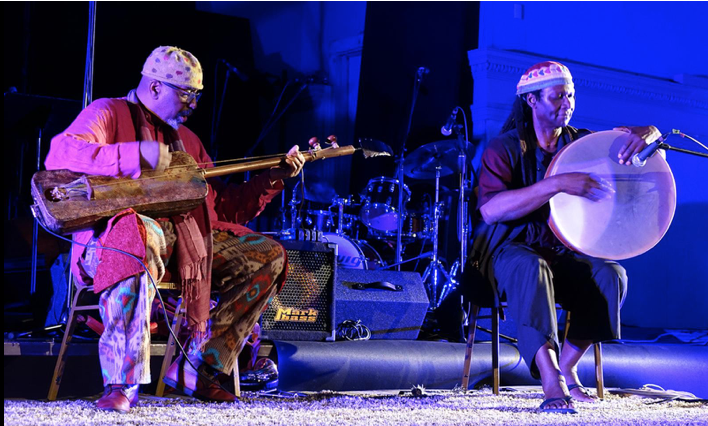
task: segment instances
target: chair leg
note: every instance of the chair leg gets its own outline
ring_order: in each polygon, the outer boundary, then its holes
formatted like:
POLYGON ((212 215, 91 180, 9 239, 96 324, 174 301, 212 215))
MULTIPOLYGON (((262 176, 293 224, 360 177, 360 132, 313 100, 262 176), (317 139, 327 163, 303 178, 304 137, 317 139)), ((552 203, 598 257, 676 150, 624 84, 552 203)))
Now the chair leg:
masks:
POLYGON ((602 350, 601 343, 599 342, 594 345, 595 372, 596 378, 596 385, 597 395, 599 399, 604 399, 604 377, 602 357, 602 350))
POLYGON ((473 304, 472 309, 472 317, 469 323, 469 329, 466 347, 463 370, 462 385, 463 390, 468 391, 471 366, 471 361, 473 350, 475 335, 477 319, 480 307, 473 304))
MULTIPOLYGON (((602 358, 602 350, 601 343, 599 342, 593 345, 595 367, 596 389, 598 398, 604 399, 604 376, 602 358)), ((563 343, 567 340, 568 331, 570 324, 570 320, 571 312, 566 310, 566 317, 565 328, 564 332, 563 343)))
POLYGON ((164 396, 165 384, 163 380, 167 370, 171 364, 176 350, 176 342, 173 336, 178 336, 179 334, 181 323, 182 323, 183 311, 182 307, 183 303, 183 299, 179 297, 172 323, 170 326, 173 332, 169 336, 165 351, 160 374, 158 380, 155 395, 159 397, 164 396))
POLYGON ((234 391, 235 396, 240 398, 241 394, 240 387, 240 375, 238 363, 238 359, 233 368, 234 391))
POLYGON ((492 357, 493 379, 493 393, 498 396, 500 392, 500 380, 499 357, 499 332, 500 334, 499 325, 499 307, 493 307, 492 310, 492 357))
POLYGON ((571 312, 567 310, 566 311, 566 317, 564 330, 563 335, 563 339, 561 343, 561 348, 565 343, 567 339, 571 318, 571 312))
POLYGON ((55 401, 57 397, 59 388, 61 383, 66 363, 68 351, 68 347, 71 342, 77 323, 78 312, 82 310, 87 310, 95 307, 89 306, 78 308, 77 304, 80 297, 87 288, 78 288, 74 297, 73 301, 67 321, 65 331, 60 348, 47 398, 50 401, 55 401))

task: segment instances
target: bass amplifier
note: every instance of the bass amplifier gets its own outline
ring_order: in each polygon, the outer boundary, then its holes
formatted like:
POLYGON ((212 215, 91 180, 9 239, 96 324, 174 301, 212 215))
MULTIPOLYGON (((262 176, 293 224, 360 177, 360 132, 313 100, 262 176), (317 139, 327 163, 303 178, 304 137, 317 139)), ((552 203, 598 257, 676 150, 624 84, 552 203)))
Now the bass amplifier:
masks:
POLYGON ((337 273, 337 244, 306 241, 280 241, 286 250, 288 263, 286 281, 282 290, 273 300, 261 317, 261 334, 263 339, 278 340, 286 340, 333 341, 335 336, 334 296, 333 291, 337 273))
POLYGON ((339 328, 344 323, 359 322, 370 330, 372 339, 389 339, 416 340, 429 307, 429 300, 421 277, 419 273, 379 270, 359 270, 341 268, 338 274, 335 290, 336 309, 335 322, 339 328))

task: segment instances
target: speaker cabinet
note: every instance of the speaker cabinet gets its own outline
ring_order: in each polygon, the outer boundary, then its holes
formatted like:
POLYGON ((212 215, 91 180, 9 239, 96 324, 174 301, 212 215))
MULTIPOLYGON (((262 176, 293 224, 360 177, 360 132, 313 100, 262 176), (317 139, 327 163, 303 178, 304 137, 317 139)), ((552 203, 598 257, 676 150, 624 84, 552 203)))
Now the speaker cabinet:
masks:
POLYGON ((337 272, 336 255, 336 245, 332 244, 306 241, 280 241, 287 253, 288 265, 286 281, 282 290, 273 300, 261 317, 262 338, 273 340, 309 340, 313 341, 334 340, 334 305, 333 290, 337 272))
POLYGON ((346 269, 340 268, 338 272, 334 294, 335 300, 335 322, 338 326, 345 321, 359 321, 371 330, 371 339, 417 339, 421 327, 429 306, 429 301, 420 274, 412 272, 346 269))

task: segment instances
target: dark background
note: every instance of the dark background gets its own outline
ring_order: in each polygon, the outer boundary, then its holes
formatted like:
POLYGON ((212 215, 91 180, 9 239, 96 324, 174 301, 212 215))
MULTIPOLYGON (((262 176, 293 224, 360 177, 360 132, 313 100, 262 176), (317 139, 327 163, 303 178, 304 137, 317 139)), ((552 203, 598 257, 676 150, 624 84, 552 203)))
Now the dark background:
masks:
MULTIPOLYGON (((255 69, 249 19, 199 11, 194 2, 101 2, 97 5, 92 99, 124 96, 137 85, 145 58, 158 45, 175 45, 195 53, 201 62, 207 83, 197 114, 190 118, 189 126, 201 139, 212 156, 224 159, 243 156, 256 139, 282 87, 293 71, 284 65, 279 76, 255 69), (226 70, 220 59, 237 66, 242 74, 229 76, 225 93, 226 70), (212 131, 219 107, 222 118, 215 135, 212 131)), ((42 128, 40 160, 45 158, 51 137, 64 129, 81 109, 86 64, 89 9, 87 2, 15 2, 3 4, 5 67, 3 75, 6 147, 5 164, 6 189, 4 230, 6 306, 23 306, 29 297, 29 259, 32 244, 29 181, 37 166, 37 131, 42 128)), ((411 3, 404 9, 395 3, 373 2, 367 4, 365 30, 355 134, 381 139, 399 153, 406 134, 416 69, 423 66, 431 70, 423 79, 407 145, 408 154, 420 146, 443 138, 438 131, 454 107, 472 103, 472 82, 465 54, 477 44, 478 3, 411 3)), ((68 251, 68 245, 40 231, 40 273, 38 286, 39 312, 47 304, 52 292, 48 269, 60 253, 68 251)), ((371 177, 396 175, 394 159, 375 159, 365 163, 353 157, 351 192, 363 188, 371 177)), ((276 206, 270 206, 258 222, 260 232, 273 230, 279 213, 276 206)), ((446 242, 456 247, 455 227, 442 224, 443 259, 446 255, 446 242)), ((424 181, 406 182, 416 191, 432 195, 433 182, 424 181)), ((292 111, 307 109, 313 98, 304 95, 293 104, 292 111)), ((444 193, 448 203, 444 221, 455 208, 455 193, 444 193)), ((456 186, 457 176, 444 177, 443 188, 456 186)), ((253 154, 271 153, 264 143, 253 154)))

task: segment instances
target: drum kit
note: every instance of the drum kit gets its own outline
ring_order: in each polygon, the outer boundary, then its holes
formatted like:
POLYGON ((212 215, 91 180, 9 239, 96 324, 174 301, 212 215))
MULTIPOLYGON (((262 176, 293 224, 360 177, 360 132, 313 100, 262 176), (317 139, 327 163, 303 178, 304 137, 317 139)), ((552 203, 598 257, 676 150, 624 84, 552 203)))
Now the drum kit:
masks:
MULTIPOLYGON (((471 186, 466 176, 466 158, 471 158, 473 151, 472 145, 459 139, 433 142, 422 146, 401 161, 404 176, 422 180, 435 179, 434 199, 425 193, 421 198, 398 179, 382 176, 371 179, 356 199, 351 195, 342 199, 326 184, 319 182, 295 188, 290 210, 292 227, 309 229, 321 234, 320 240, 338 244, 338 262, 340 267, 356 269, 386 269, 423 258, 431 258, 423 276, 433 311, 457 284, 455 276, 463 271, 468 231, 466 194, 471 186), (440 178, 459 172, 457 228, 461 245, 459 258, 446 269, 438 257, 439 223, 451 204, 440 200, 440 178), (433 243, 432 252, 406 259, 399 255, 401 248, 414 243, 433 243), (301 210, 304 200, 314 203, 330 203, 328 208, 301 210), (397 249, 395 257, 380 255, 376 245, 397 249)), ((610 260, 622 260, 643 254, 659 242, 670 226, 676 207, 676 188, 673 175, 664 157, 656 154, 640 167, 620 165, 617 154, 628 138, 627 133, 616 131, 603 131, 581 138, 559 151, 549 166, 546 178, 569 172, 587 172, 612 188, 611 194, 598 202, 562 193, 550 198, 549 226, 560 242, 576 252, 610 260)), ((284 229, 281 235, 294 235, 293 231, 284 229)), ((676 149, 662 143, 666 149, 676 149)))
MULTIPOLYGON (((423 145, 403 160, 403 170, 406 177, 426 181, 435 180, 435 188, 432 195, 429 184, 421 194, 413 193, 407 184, 401 184, 399 179, 385 176, 373 177, 358 194, 339 197, 331 186, 324 181, 298 183, 293 190, 293 196, 288 206, 290 229, 283 229, 281 235, 295 236, 294 228, 314 231, 319 241, 334 243, 338 246, 338 264, 339 268, 362 269, 387 269, 427 257, 432 260, 422 275, 431 299, 431 308, 437 307, 433 300, 442 300, 438 280, 449 280, 450 276, 438 257, 439 223, 449 210, 452 192, 443 187, 441 192, 440 178, 459 172, 459 142, 455 140, 441 140, 423 145), (404 252, 405 248, 420 245, 422 251, 426 244, 432 244, 432 251, 416 257, 403 259, 397 255, 404 252), (401 250, 394 255, 390 251, 396 246, 400 240, 401 250), (397 207, 402 197, 402 208, 397 207), (441 201, 441 194, 448 196, 441 201), (431 286, 426 280, 435 281, 431 286)), ((466 154, 472 153, 472 145, 466 142, 466 154)))

